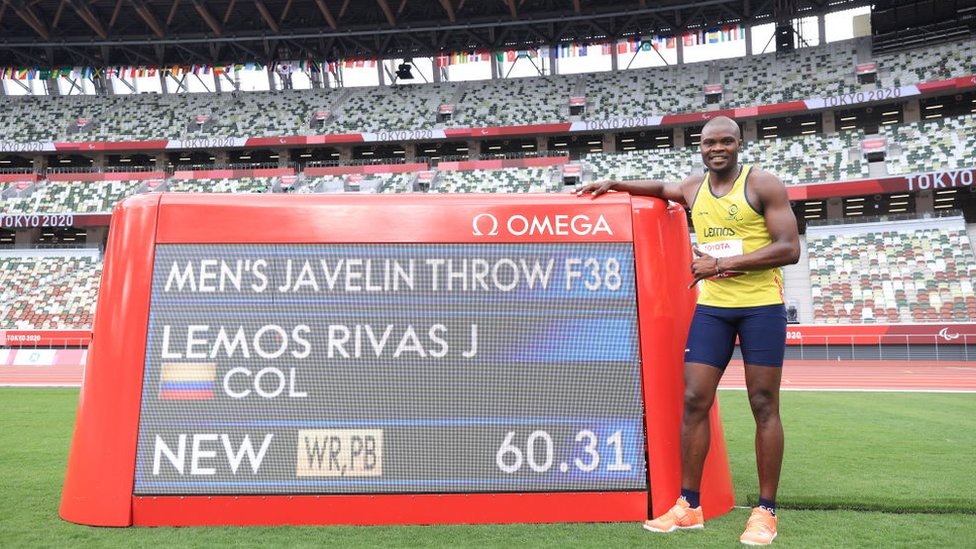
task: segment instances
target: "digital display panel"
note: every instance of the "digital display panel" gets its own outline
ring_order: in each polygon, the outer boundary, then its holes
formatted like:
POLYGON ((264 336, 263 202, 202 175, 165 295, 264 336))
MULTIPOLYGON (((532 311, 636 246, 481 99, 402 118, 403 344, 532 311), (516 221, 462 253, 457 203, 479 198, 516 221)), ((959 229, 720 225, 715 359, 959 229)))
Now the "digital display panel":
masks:
POLYGON ((278 245, 158 244, 155 251, 134 487, 135 495, 276 494, 341 494, 608 491, 647 490, 632 243, 537 244, 282 244, 278 245))

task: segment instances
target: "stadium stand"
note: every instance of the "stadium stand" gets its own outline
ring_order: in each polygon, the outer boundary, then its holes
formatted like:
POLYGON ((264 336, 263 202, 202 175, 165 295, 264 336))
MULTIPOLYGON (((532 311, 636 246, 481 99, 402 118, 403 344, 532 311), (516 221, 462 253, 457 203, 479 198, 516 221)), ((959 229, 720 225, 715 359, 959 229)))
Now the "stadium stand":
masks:
POLYGON ((195 179, 172 179, 167 190, 177 192, 198 192, 221 193, 266 193, 275 182, 274 178, 256 177, 239 177, 237 178, 225 178, 213 179, 209 178, 195 179))
POLYGON ((30 194, 0 200, 4 213, 60 213, 64 212, 81 213, 92 213, 111 212, 115 204, 123 198, 132 194, 143 185, 142 181, 45 181, 40 182, 32 189, 30 194))
POLYGON ((740 107, 787 102, 850 93, 857 90, 854 72, 856 54, 854 41, 844 41, 825 45, 814 48, 803 48, 790 53, 770 53, 748 58, 741 58, 714 62, 723 86, 723 107, 740 107))
POLYGON ((947 79, 976 73, 976 43, 970 38, 946 44, 917 48, 893 54, 882 55, 877 58, 881 87, 895 87, 929 81, 947 79))
MULTIPOLYGON (((466 83, 447 83, 412 86, 206 94, 154 94, 64 97, 0 96, 0 123, 5 127, 4 142, 160 140, 199 136, 228 137, 261 137, 406 129, 432 129, 439 126, 435 110, 442 103, 457 103, 454 119, 445 125, 466 127, 503 126, 569 121, 567 99, 582 89, 588 104, 587 120, 695 111, 702 107, 702 86, 712 77, 724 86, 723 100, 715 106, 726 108, 769 104, 850 93, 864 88, 855 83, 856 41, 842 41, 787 53, 774 53, 685 65, 588 74, 584 76, 564 75, 480 81, 477 86, 466 83), (334 116, 322 128, 310 129, 309 120, 318 111, 327 111, 334 116), (209 117, 205 124, 194 123, 197 116, 209 117), (90 122, 79 128, 79 118, 90 122)), ((971 38, 947 44, 877 57, 880 78, 874 86, 882 88, 976 74, 976 49, 971 38)))
POLYGON ((324 193, 335 193, 344 191, 345 180, 344 176, 334 176, 330 175, 322 176, 309 176, 305 175, 301 185, 296 187, 295 192, 299 194, 324 193))
POLYGON ((333 133, 343 133, 374 132, 394 129, 415 128, 431 128, 435 126, 438 109, 441 105, 450 103, 453 97, 464 84, 450 83, 433 83, 416 86, 406 86, 371 88, 359 88, 348 92, 348 96, 337 108, 338 112, 334 121, 327 129, 333 133))
POLYGON ((310 128, 310 120, 317 111, 326 111, 333 113, 340 98, 341 90, 325 89, 310 89, 312 90, 270 92, 266 91, 257 92, 222 94, 221 108, 215 110, 212 128, 201 128, 200 133, 205 136, 224 137, 302 135, 320 133, 336 133, 335 129, 326 125, 319 129, 310 128))
POLYGON ((296 192, 305 194, 310 193, 370 192, 397 193, 410 192, 417 174, 412 172, 405 173, 351 174, 339 176, 324 175, 320 176, 304 176, 304 183, 296 192))
MULTIPOLYGON (((830 182, 865 178, 869 176, 868 164, 860 155, 857 145, 864 136, 863 132, 857 131, 828 135, 810 135, 786 138, 776 138, 744 143, 741 155, 742 161, 754 163, 767 170, 778 175, 787 185, 830 182)), ((650 179, 673 180, 680 174, 702 171, 698 148, 679 149, 655 149, 614 153, 596 153, 587 155, 584 159, 589 168, 590 178, 584 172, 584 180, 617 179, 650 179)))
POLYGON ((494 170, 456 170, 439 172, 432 190, 436 192, 448 193, 453 192, 485 192, 508 193, 533 192, 557 192, 562 186, 555 169, 551 168, 509 168, 494 170))
MULTIPOLYGON (((824 135, 805 135, 744 142, 741 160, 755 163, 781 177, 789 185, 864 179, 870 176, 868 163, 860 154, 859 143, 866 135, 860 130, 824 135)), ((976 146, 976 114, 881 127, 880 135, 889 139, 886 162, 888 174, 907 174, 972 167, 972 151, 976 146)), ((128 195, 145 190, 142 182, 124 181, 41 181, 16 195, 0 199, 6 213, 74 212, 79 213, 110 212, 115 203, 128 195)), ((652 178, 657 179, 673 179, 676 175, 701 170, 698 149, 691 147, 677 149, 659 149, 637 150, 620 153, 591 153, 582 158, 584 166, 583 180, 652 178)), ((206 179, 185 179, 176 177, 170 180, 167 190, 182 192, 268 192, 276 182, 275 178, 254 177, 206 179)), ((368 192, 410 192, 417 174, 370 174, 361 187, 368 192)), ((303 176, 304 183, 296 186, 299 193, 355 191, 360 185, 349 185, 349 176, 303 176)), ((441 192, 477 188, 479 192, 491 192, 481 174, 447 174, 442 171, 437 180, 444 182, 441 192)), ((530 187, 541 192, 559 191, 561 186, 547 183, 530 187)), ((500 192, 526 188, 509 182, 501 182, 500 192)), ((525 176, 515 173, 515 180, 525 176)))
POLYGON ((102 266, 97 249, 75 250, 21 250, 0 252, 0 328, 86 328, 91 326, 102 266))
POLYGON ((862 157, 856 146, 864 136, 863 132, 856 131, 827 135, 809 135, 790 138, 775 138, 749 142, 745 142, 742 151, 742 159, 746 162, 752 162, 769 171, 776 174, 788 185, 794 184, 819 183, 866 178, 869 174, 868 164, 862 157))
POLYGON ((976 277, 976 261, 963 217, 808 227, 807 239, 815 323, 854 323, 968 321, 976 319, 976 294, 972 285, 976 277))
POLYGON ((976 148, 976 115, 928 120, 895 126, 883 127, 880 134, 889 138, 889 152, 886 158, 888 172, 892 174, 905 174, 972 167, 974 162, 973 152, 976 148))
POLYGON ((585 96, 588 102, 586 119, 595 120, 669 113, 698 110, 702 106, 702 84, 700 72, 683 67, 674 67, 629 70, 618 73, 606 72, 585 74, 585 96))
POLYGON ((560 122, 568 119, 568 115, 564 110, 572 88, 572 82, 568 76, 547 76, 547 77, 511 79, 479 82, 477 86, 467 86, 461 100, 458 104, 455 125, 473 127, 521 125, 527 124, 560 122))
POLYGON ((583 157, 584 167, 583 181, 596 181, 606 179, 622 180, 649 179, 674 180, 677 174, 688 173, 696 169, 702 171, 700 153, 697 148, 686 148, 682 149, 658 149, 629 151, 622 153, 593 153, 583 157))

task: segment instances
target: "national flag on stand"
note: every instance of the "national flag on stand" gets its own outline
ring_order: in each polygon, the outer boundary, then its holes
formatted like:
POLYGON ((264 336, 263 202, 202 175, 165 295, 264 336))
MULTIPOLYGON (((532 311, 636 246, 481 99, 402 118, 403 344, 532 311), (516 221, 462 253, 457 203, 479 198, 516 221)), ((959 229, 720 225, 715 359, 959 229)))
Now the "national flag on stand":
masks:
POLYGON ((742 25, 724 27, 721 29, 722 41, 728 41, 741 40, 745 38, 745 27, 742 25))
POLYGON ((216 363, 163 363, 161 369, 158 398, 162 400, 209 400, 214 398, 216 382, 216 363))
POLYGON ((684 46, 689 47, 706 44, 706 34, 704 29, 700 29, 698 30, 692 31, 684 35, 683 38, 684 46))

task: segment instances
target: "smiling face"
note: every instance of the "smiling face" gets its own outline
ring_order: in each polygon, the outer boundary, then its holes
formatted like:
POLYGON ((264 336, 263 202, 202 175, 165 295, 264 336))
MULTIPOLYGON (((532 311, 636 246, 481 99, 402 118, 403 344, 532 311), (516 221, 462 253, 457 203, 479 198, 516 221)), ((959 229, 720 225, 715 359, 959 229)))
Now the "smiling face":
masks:
POLYGON ((714 172, 726 172, 738 165, 738 155, 741 144, 740 130, 735 122, 725 117, 721 117, 712 120, 703 127, 700 148, 703 161, 708 169, 714 172))

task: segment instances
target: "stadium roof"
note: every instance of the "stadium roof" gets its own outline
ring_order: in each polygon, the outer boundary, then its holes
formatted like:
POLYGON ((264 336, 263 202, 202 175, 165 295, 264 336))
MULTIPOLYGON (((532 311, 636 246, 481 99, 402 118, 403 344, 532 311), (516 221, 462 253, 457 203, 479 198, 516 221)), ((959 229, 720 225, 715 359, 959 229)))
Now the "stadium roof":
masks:
POLYGON ((757 24, 870 5, 866 0, 635 0, 625 1, 603 0, 0 0, 0 66, 73 66, 154 65, 251 62, 269 63, 279 60, 410 57, 453 51, 510 49, 569 41, 585 42, 683 32, 717 25, 757 24))

